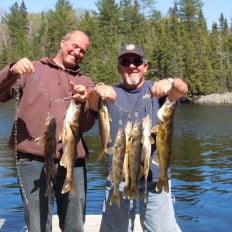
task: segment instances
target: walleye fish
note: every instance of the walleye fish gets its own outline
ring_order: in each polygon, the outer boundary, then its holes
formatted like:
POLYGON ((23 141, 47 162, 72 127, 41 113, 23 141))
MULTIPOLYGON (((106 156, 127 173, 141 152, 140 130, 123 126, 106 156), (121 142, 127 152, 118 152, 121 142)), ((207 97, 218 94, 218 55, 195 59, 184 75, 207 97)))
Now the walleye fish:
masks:
POLYGON ((56 120, 54 116, 49 115, 46 120, 44 130, 44 135, 35 139, 36 143, 44 146, 45 167, 45 170, 47 186, 45 194, 46 198, 48 196, 51 190, 52 183, 52 179, 53 179, 56 173, 56 166, 54 160, 55 160, 56 148, 57 141, 56 140, 56 120))
POLYGON ((176 102, 170 102, 168 98, 167 98, 165 102, 162 106, 158 111, 157 113, 159 120, 159 121, 156 127, 156 138, 157 154, 161 170, 159 179, 157 183, 156 188, 160 192, 163 187, 166 192, 169 192, 168 177, 167 172, 170 164, 172 152, 171 150, 171 146, 173 130, 173 125, 174 113, 176 105, 176 102))
POLYGON ((99 127, 100 137, 102 145, 101 149, 98 155, 98 161, 102 160, 102 159, 105 155, 107 150, 107 146, 110 141, 111 143, 110 128, 110 121, 112 120, 110 115, 109 114, 106 102, 101 99, 100 98, 99 109, 98 113, 99 127))
POLYGON ((141 160, 143 164, 143 172, 145 183, 145 193, 147 189, 147 179, 149 171, 150 164, 151 148, 152 144, 155 142, 151 134, 152 128, 152 122, 148 114, 147 116, 143 118, 142 125, 143 130, 142 131, 142 145, 141 160))
POLYGON ((116 139, 114 144, 114 148, 112 162, 112 169, 111 178, 114 185, 113 193, 111 197, 110 204, 111 205, 115 203, 120 207, 120 203, 119 186, 120 183, 123 179, 123 165, 125 153, 126 145, 126 140, 125 131, 123 128, 119 128, 116 139))
POLYGON ((129 194, 126 194, 130 197, 129 198, 135 197, 138 201, 139 198, 139 195, 137 187, 137 182, 139 178, 140 174, 141 162, 141 154, 142 146, 141 142, 142 136, 142 124, 138 122, 135 122, 133 125, 131 133, 131 139, 132 139, 131 143, 131 148, 129 152, 129 162, 128 162, 130 182, 129 194))
POLYGON ((74 165, 77 155, 77 144, 80 139, 79 130, 79 120, 81 109, 81 104, 77 104, 73 101, 71 101, 66 113, 64 121, 62 136, 63 153, 60 161, 60 165, 66 168, 67 174, 66 172, 66 177, 63 185, 61 193, 68 193, 66 192, 74 193, 75 191, 75 187, 73 181, 73 171, 74 165))
POLYGON ((125 198, 129 198, 130 179, 129 174, 129 151, 131 150, 132 146, 132 138, 131 134, 132 128, 132 123, 133 122, 129 121, 126 123, 125 130, 125 141, 126 145, 125 154, 123 165, 124 179, 125 177, 124 191, 123 195, 125 198))

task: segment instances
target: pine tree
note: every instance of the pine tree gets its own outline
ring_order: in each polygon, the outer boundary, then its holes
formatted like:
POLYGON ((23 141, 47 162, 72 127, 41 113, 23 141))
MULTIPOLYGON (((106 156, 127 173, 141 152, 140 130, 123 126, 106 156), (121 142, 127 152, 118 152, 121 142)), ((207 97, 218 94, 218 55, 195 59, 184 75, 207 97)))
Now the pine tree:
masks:
POLYGON ((28 16, 26 7, 24 2, 23 0, 20 6, 19 6, 17 2, 13 4, 10 8, 10 13, 5 15, 3 18, 2 22, 7 26, 9 34, 10 39, 9 44, 9 51, 8 55, 9 55, 8 59, 11 60, 16 60, 24 56, 27 56, 28 44, 28 20, 27 16, 28 16))
POLYGON ((61 39, 66 33, 75 29, 77 29, 77 18, 75 14, 75 11, 72 6, 69 0, 58 0, 55 6, 55 9, 48 12, 46 21, 44 19, 45 24, 41 26, 47 28, 47 33, 44 35, 47 40, 46 42, 45 53, 48 56, 56 55, 55 54, 59 48, 61 39))
POLYGON ((98 82, 104 82, 110 84, 114 84, 118 81, 116 68, 118 51, 119 51, 120 43, 119 37, 118 35, 119 31, 118 27, 119 23, 120 15, 119 7, 114 0, 98 0, 96 4, 97 8, 98 8, 97 12, 94 12, 97 19, 99 36, 97 41, 94 42, 95 52, 96 57, 95 58, 97 73, 96 72, 98 82))

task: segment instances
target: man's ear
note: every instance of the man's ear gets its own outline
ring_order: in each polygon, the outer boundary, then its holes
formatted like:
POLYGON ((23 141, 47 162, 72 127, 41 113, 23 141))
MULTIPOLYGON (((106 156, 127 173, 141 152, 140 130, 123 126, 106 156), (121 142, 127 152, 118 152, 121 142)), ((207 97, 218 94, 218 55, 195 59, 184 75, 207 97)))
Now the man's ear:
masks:
POLYGON ((60 43, 60 47, 62 47, 65 41, 66 41, 63 37, 60 43))
POLYGON ((144 66, 144 72, 147 72, 149 66, 148 63, 145 63, 144 66))

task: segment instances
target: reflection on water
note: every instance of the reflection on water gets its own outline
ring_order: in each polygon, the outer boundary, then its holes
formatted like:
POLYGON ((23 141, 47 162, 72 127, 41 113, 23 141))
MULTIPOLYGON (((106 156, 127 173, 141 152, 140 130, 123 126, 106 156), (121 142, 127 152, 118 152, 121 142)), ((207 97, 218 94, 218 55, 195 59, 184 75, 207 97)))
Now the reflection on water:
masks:
POLYGON ((175 130, 175 135, 173 143, 173 147, 175 159, 172 169, 173 177, 173 192, 177 199, 176 208, 176 213, 179 221, 184 231, 229 231, 232 224, 231 220, 232 212, 232 178, 232 156, 231 139, 232 129, 231 125, 232 121, 232 106, 212 106, 190 105, 180 105, 176 113, 175 130))
MULTIPOLYGON (((194 105, 179 105, 176 112, 173 145, 174 160, 172 166, 172 191, 176 199, 175 207, 178 223, 184 232, 199 231, 203 232, 230 231, 232 224, 232 160, 232 147, 231 143, 232 127, 232 107, 224 105, 220 106, 194 105)), ((13 103, 0 105, 0 148, 1 152, 0 161, 0 191, 1 195, 0 202, 1 207, 0 212, 0 218, 6 218, 6 223, 3 231, 11 232, 19 231, 23 226, 23 209, 17 185, 14 154, 7 147, 7 141, 9 134, 14 112, 13 103)), ((105 163, 96 161, 100 143, 98 136, 98 130, 96 126, 86 136, 86 140, 90 150, 90 154, 87 167, 88 173, 87 214, 100 214, 104 197, 104 179, 106 175, 105 163)))

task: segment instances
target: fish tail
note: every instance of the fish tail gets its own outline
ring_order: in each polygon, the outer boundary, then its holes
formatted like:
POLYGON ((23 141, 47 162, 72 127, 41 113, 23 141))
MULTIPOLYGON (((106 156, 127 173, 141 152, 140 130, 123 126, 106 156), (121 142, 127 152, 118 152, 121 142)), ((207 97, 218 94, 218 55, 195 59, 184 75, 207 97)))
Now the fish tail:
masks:
POLYGON ((166 179, 162 179, 160 178, 157 183, 155 189, 156 187, 156 191, 162 191, 163 187, 165 191, 168 192, 169 192, 169 187, 168 180, 166 179))
POLYGON ((66 178, 64 183, 62 189, 61 193, 63 194, 69 192, 73 193, 74 191, 74 185, 72 180, 69 180, 66 178))
POLYGON ((123 196, 124 198, 129 199, 130 197, 130 191, 128 187, 126 186, 124 187, 123 196))
POLYGON ((132 187, 131 187, 130 191, 130 195, 131 197, 135 197, 136 200, 139 200, 139 193, 136 187, 136 186, 132 187))
POLYGON ((115 204, 120 208, 120 197, 118 193, 113 193, 110 200, 110 205, 115 204))
POLYGON ((105 155, 105 148, 102 148, 98 154, 98 156, 97 161, 101 161, 105 155))
POLYGON ((48 197, 51 191, 51 186, 49 186, 51 185, 47 186, 45 194, 45 197, 48 197))

